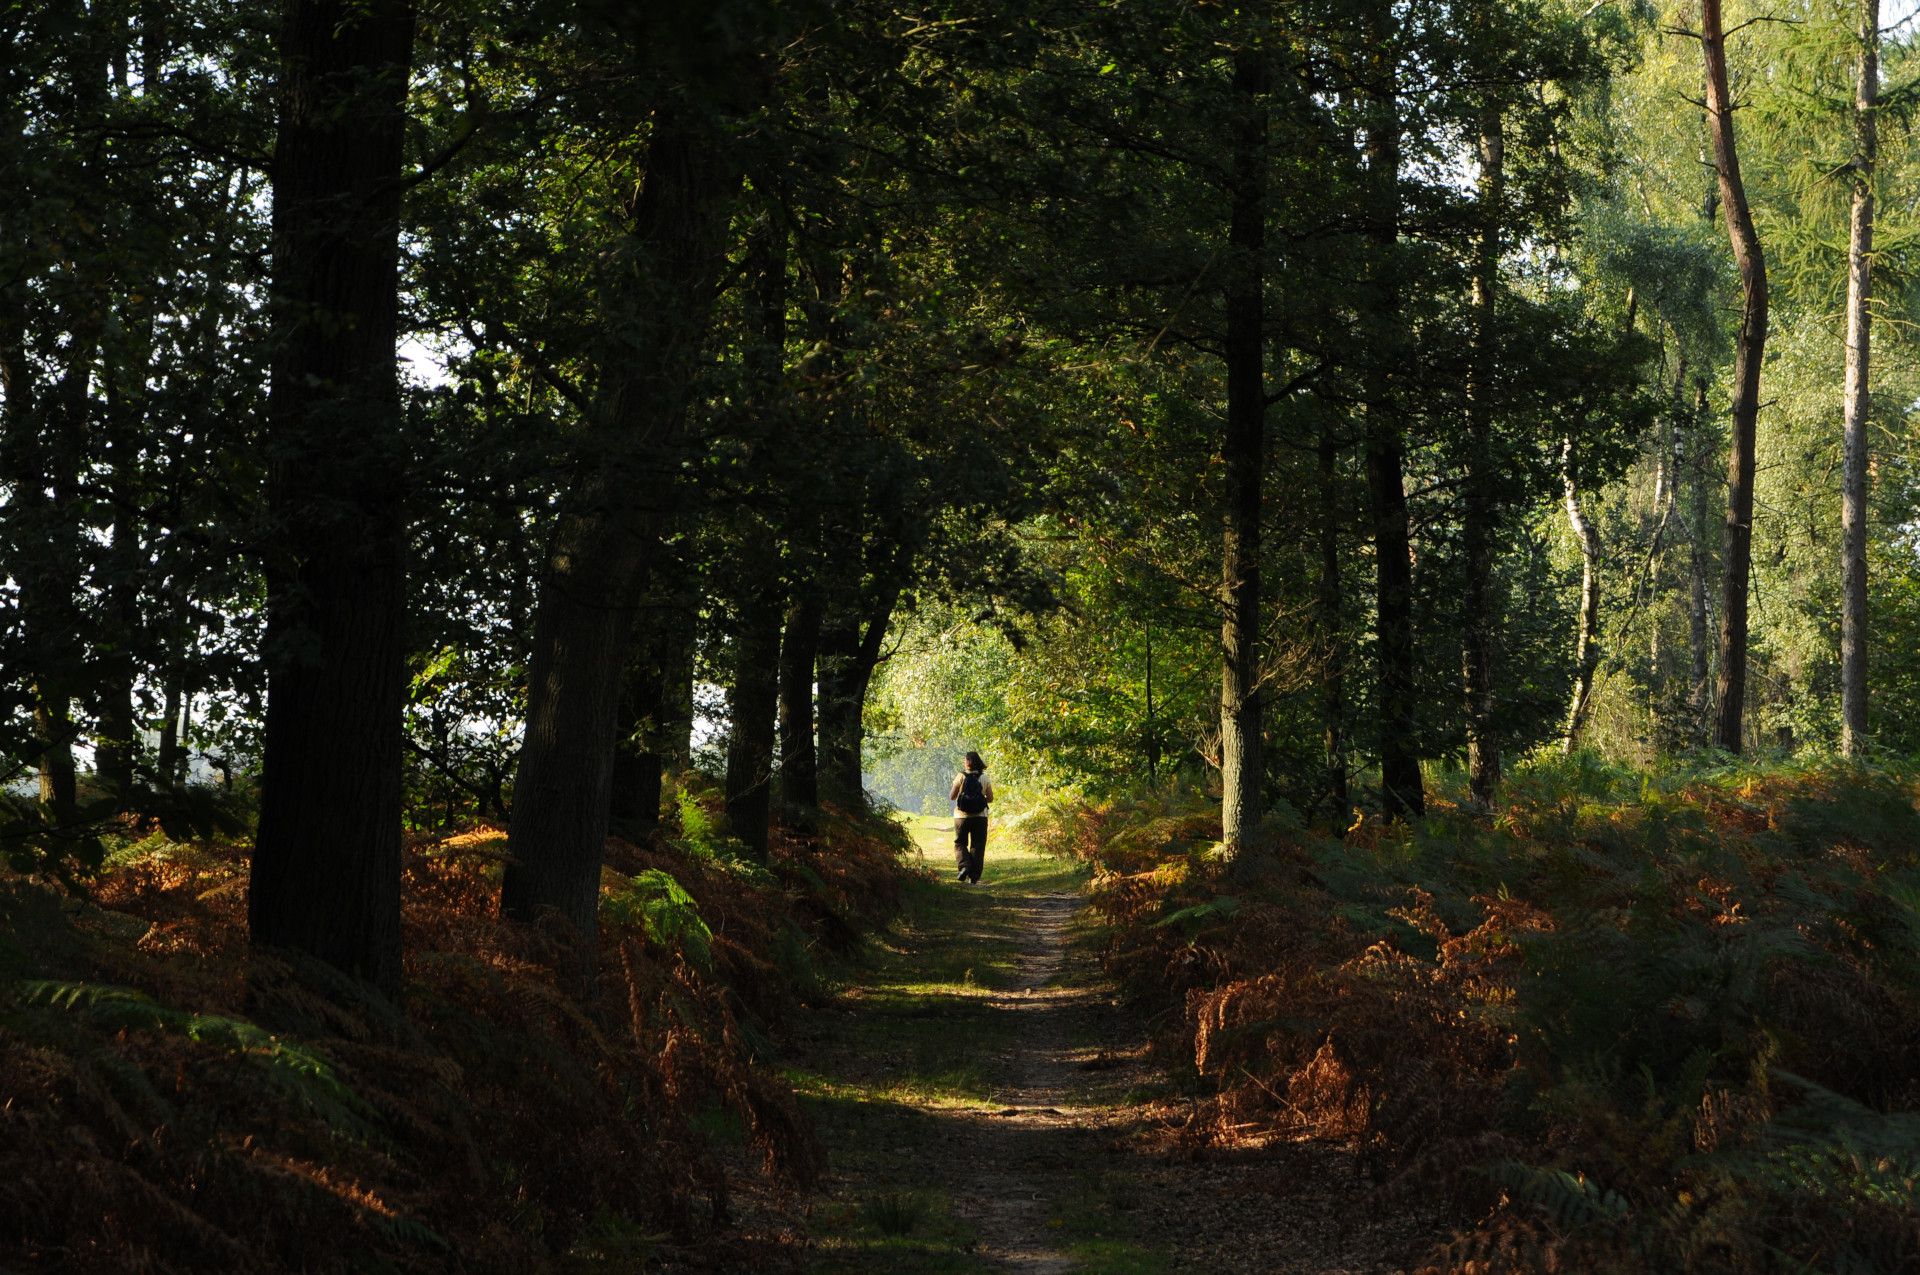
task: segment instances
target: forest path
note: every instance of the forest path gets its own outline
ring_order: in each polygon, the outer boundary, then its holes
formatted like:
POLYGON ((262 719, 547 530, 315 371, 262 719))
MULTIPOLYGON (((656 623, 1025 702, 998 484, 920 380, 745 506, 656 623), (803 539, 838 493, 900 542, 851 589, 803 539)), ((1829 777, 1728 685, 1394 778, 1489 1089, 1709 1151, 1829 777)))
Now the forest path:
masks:
POLYGON ((1326 1146, 1289 1144, 1176 1164, 1126 1139, 1142 1125, 1144 1100, 1169 1088, 1146 1057, 1144 1025, 1132 1020, 1084 941, 1085 871, 1030 851, 1000 829, 988 846, 984 883, 972 888, 951 881, 951 828, 945 819, 913 819, 913 832, 940 879, 916 884, 904 918, 858 985, 809 1019, 792 1079, 821 1131, 830 1161, 825 1201, 814 1209, 809 1270, 824 1272, 1089 1272, 1128 1275, 1191 1269, 1212 1272, 1367 1272, 1397 1270, 1411 1240, 1432 1239, 1404 1209, 1371 1209, 1351 1155, 1326 1146))

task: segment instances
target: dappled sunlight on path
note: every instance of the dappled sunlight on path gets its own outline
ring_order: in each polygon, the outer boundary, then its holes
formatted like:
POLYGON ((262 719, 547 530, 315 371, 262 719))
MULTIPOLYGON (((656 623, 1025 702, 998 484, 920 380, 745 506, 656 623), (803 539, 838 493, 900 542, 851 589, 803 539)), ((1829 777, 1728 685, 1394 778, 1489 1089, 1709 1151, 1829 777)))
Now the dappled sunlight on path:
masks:
MULTIPOLYGON (((1355 1168, 1351 1156, 1326 1147, 1272 1147, 1252 1155, 1176 1164, 1135 1147, 1150 1091, 1164 1097, 1165 1083, 1148 1061, 1143 1025, 1130 1020, 1082 937, 1085 880, 1079 869, 1029 852, 1002 836, 990 845, 981 886, 927 880, 862 982, 813 1017, 793 1079, 820 1124, 830 1154, 829 1201, 814 1212, 812 1270, 827 1272, 1092 1272, 1376 1271, 1394 1267, 1357 1255, 1378 1245, 1354 1241, 1355 1168)), ((946 822, 921 818, 913 828, 936 872, 952 861, 946 822)))

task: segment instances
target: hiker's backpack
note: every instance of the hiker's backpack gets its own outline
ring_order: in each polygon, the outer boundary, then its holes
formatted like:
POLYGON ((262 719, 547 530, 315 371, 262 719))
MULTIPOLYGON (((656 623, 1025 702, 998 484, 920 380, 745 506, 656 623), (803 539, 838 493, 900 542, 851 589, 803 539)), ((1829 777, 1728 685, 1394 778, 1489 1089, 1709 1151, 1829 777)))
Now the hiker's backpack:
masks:
POLYGON ((962 814, 975 815, 984 813, 988 806, 982 782, 982 773, 977 771, 968 771, 963 774, 961 790, 957 800, 957 808, 962 814))

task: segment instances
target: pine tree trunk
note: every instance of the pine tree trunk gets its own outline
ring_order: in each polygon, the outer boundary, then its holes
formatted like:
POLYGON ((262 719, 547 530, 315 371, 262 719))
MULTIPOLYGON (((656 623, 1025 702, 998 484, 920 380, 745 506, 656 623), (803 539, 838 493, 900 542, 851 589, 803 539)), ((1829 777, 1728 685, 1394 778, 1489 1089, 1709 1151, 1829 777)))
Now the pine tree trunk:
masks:
POLYGON ((1762 365, 1768 330, 1768 289, 1765 262, 1740 174, 1727 71, 1720 0, 1702 0, 1701 39, 1705 64, 1710 141, 1734 257, 1742 282, 1743 312, 1735 347, 1728 470, 1728 502, 1725 526, 1719 667, 1713 743, 1725 752, 1738 753, 1742 749, 1748 642, 1748 595, 1751 561, 1756 431, 1762 365))
POLYGON ((529 700, 501 898, 502 915, 520 921, 552 919, 569 935, 583 964, 593 956, 600 872, 608 823, 613 752, 619 735, 618 691, 634 626, 671 501, 669 457, 679 443, 726 250, 726 232, 739 173, 728 163, 728 141, 662 110, 650 139, 645 178, 627 214, 630 228, 618 275, 609 284, 599 391, 582 448, 584 473, 557 523, 537 604, 529 672, 529 700))
POLYGON ((1323 644, 1320 697, 1324 745, 1326 789, 1332 813, 1332 825, 1336 834, 1346 829, 1353 813, 1349 788, 1346 729, 1344 596, 1340 544, 1338 449, 1331 422, 1322 422, 1318 442, 1319 522, 1318 529, 1320 560, 1316 597, 1317 619, 1323 644))
POLYGON ((394 992, 401 978, 400 910, 404 583, 403 450, 395 356, 398 316, 398 246, 407 87, 415 17, 407 0, 291 0, 284 12, 279 131, 273 163, 273 361, 269 407, 269 506, 277 530, 267 561, 269 600, 265 656, 269 669, 260 818, 249 888, 250 938, 259 948, 296 950, 394 992))
POLYGON ((1222 615, 1221 761, 1223 841, 1236 853, 1251 850, 1264 811, 1261 689, 1259 679, 1261 516, 1265 462, 1264 291, 1266 122, 1263 71, 1252 52, 1237 55, 1234 79, 1238 110, 1230 194, 1230 280, 1225 295, 1227 403, 1224 451, 1228 502, 1224 521, 1221 597, 1222 615))
POLYGON ((1365 466, 1375 545, 1377 647, 1379 667, 1378 711, 1383 803, 1389 817, 1409 817, 1424 814, 1424 788, 1418 760, 1411 539, 1404 473, 1404 446, 1399 423, 1395 364, 1401 347, 1396 280, 1400 201, 1398 182, 1401 143, 1395 71, 1389 45, 1391 9, 1375 0, 1371 33, 1372 55, 1365 151, 1371 188, 1368 233, 1371 255, 1368 297, 1378 336, 1369 355, 1365 409, 1365 466))
POLYGON ((1867 544, 1870 396, 1872 259, 1874 228, 1874 185, 1877 162, 1879 0, 1860 0, 1855 111, 1855 152, 1852 169, 1843 431, 1841 679, 1842 685, 1842 753, 1859 757, 1868 739, 1868 605, 1867 544))
POLYGON ((1500 474, 1492 443, 1492 389, 1496 352, 1495 303, 1500 253, 1500 222, 1504 192, 1504 136, 1499 106, 1490 104, 1483 112, 1479 149, 1478 205, 1482 222, 1476 252, 1472 297, 1475 327, 1472 378, 1468 391, 1469 454, 1463 531, 1465 572, 1462 659, 1470 795, 1477 806, 1491 807, 1500 780, 1501 760, 1495 726, 1494 645, 1499 619, 1493 575, 1500 474))

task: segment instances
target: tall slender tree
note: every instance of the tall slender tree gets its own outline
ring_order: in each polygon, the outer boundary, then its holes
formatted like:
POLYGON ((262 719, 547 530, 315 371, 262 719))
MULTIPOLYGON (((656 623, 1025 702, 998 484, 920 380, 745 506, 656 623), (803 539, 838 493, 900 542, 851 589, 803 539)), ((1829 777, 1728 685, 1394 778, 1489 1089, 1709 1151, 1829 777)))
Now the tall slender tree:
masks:
POLYGON ((1735 346, 1727 479, 1728 490, 1724 537, 1721 626, 1713 744, 1735 754, 1742 749, 1748 654, 1749 586, 1752 552, 1756 433, 1761 374, 1769 325, 1767 268, 1740 169, 1728 74, 1721 0, 1702 0, 1700 40, 1704 58, 1709 140, 1734 258, 1741 282, 1743 305, 1735 346))
POLYGON ((1410 524, 1405 486, 1405 443, 1399 418, 1397 360, 1404 346, 1399 337, 1398 263, 1401 193, 1399 188, 1402 144, 1392 6, 1378 0, 1367 9, 1365 28, 1368 47, 1363 90, 1368 306, 1377 330, 1365 355, 1365 468, 1373 528, 1376 583, 1376 639, 1379 666, 1378 711, 1384 804, 1391 815, 1412 816, 1424 813, 1425 793, 1416 750, 1416 657, 1410 524))
POLYGON ((1869 729, 1867 545, 1871 342, 1872 261, 1874 240, 1875 184, 1878 152, 1879 0, 1859 0, 1854 114, 1854 154, 1849 166, 1852 189, 1848 254, 1847 326, 1843 402, 1841 687, 1842 691, 1841 747, 1844 754, 1857 757, 1864 749, 1869 729))
POLYGON ((1225 296, 1226 430, 1227 506, 1224 520, 1221 597, 1222 611, 1221 765, 1223 842, 1242 852, 1251 850, 1264 811, 1260 650, 1260 574, 1262 498, 1266 464, 1264 348, 1267 132, 1266 69, 1259 51, 1248 49, 1236 53, 1233 77, 1233 147, 1229 185, 1229 264, 1225 296))

